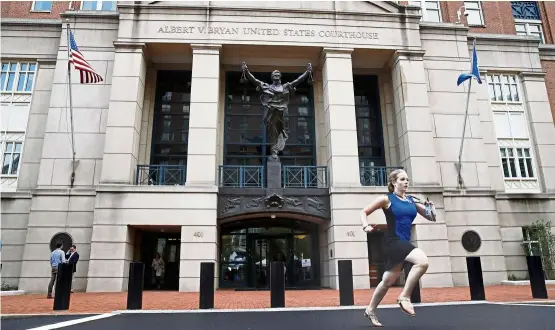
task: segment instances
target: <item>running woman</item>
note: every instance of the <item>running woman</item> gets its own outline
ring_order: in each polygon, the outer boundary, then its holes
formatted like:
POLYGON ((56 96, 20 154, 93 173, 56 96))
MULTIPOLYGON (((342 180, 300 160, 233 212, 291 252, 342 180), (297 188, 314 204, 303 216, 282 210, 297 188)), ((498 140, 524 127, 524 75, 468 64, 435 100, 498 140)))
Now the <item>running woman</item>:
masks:
POLYGON ((386 216, 387 226, 387 232, 384 236, 383 245, 383 251, 386 258, 385 271, 380 282, 374 291, 371 301, 364 314, 375 326, 382 327, 376 315, 376 308, 386 294, 389 288, 395 283, 399 276, 405 261, 413 264, 408 276, 404 287, 397 301, 402 311, 411 316, 415 315, 414 309, 409 298, 416 284, 426 271, 428 267, 428 259, 424 251, 413 246, 410 242, 412 224, 418 213, 430 221, 435 221, 435 211, 432 201, 421 202, 415 197, 406 195, 409 184, 409 178, 404 170, 399 169, 392 172, 389 176, 388 188, 389 194, 381 196, 363 209, 360 214, 364 232, 374 232, 375 226, 368 225, 367 216, 381 208, 386 216), (426 211, 428 205, 431 212, 426 211))

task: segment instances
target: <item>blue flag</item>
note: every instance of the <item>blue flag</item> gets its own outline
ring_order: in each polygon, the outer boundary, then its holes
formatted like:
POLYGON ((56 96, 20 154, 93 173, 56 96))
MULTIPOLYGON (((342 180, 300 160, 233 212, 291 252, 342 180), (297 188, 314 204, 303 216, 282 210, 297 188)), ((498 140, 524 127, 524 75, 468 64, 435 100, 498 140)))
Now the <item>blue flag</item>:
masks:
POLYGON ((473 55, 471 72, 469 73, 464 73, 459 76, 457 82, 457 86, 458 86, 465 81, 472 78, 472 77, 476 78, 477 82, 480 84, 482 84, 479 71, 478 60, 476 50, 476 42, 474 39, 473 46, 473 55))

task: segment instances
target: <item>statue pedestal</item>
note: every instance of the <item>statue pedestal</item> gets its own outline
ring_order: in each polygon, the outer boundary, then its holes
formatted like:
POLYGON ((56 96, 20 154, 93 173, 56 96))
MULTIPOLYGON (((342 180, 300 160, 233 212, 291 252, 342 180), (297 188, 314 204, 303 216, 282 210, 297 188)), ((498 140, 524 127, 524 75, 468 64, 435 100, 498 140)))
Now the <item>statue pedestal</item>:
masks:
POLYGON ((281 174, 282 169, 280 160, 276 157, 270 156, 267 162, 267 169, 266 173, 267 181, 267 189, 280 189, 281 191, 282 185, 282 172, 281 174))

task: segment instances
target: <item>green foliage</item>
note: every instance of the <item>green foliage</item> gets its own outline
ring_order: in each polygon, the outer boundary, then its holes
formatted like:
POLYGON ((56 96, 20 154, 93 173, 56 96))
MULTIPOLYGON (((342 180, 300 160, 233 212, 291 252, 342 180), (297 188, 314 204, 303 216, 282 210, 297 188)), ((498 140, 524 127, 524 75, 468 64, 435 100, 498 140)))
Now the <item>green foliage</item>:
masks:
POLYGON ((13 286, 7 283, 3 282, 1 285, 1 291, 13 291, 18 290, 18 288, 17 286, 13 286))
MULTIPOLYGON (((531 241, 537 241, 538 243, 531 246, 527 243, 521 243, 527 256, 541 256, 543 268, 546 275, 547 279, 555 279, 555 235, 551 231, 551 222, 540 219, 535 222, 531 225, 525 227, 525 231, 528 232, 531 241)), ((526 235, 523 239, 527 240, 526 235)))

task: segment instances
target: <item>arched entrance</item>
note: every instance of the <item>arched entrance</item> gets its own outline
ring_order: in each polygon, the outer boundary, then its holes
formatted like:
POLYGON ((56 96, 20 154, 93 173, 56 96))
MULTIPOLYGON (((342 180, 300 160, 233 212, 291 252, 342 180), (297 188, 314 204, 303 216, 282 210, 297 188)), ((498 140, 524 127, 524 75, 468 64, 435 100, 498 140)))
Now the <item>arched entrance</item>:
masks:
POLYGON ((307 289, 320 287, 320 266, 318 224, 293 219, 268 217, 233 221, 220 225, 220 257, 219 262, 220 266, 219 283, 219 288, 234 288, 238 290, 269 290, 269 284, 270 262, 275 261, 285 261, 286 289, 307 289))

